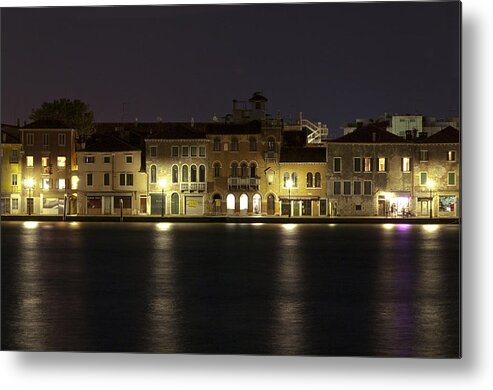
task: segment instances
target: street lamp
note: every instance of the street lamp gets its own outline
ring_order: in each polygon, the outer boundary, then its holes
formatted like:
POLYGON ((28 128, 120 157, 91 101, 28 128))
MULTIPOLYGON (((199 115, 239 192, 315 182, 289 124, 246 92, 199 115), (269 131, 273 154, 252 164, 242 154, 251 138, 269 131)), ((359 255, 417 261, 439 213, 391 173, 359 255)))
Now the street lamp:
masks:
POLYGON ((164 217, 165 208, 164 205, 164 189, 166 185, 166 179, 164 178, 159 181, 159 185, 161 188, 162 192, 162 196, 161 201, 162 205, 161 216, 164 217))
POLYGON ((433 199, 432 190, 434 186, 434 181, 432 180, 428 180, 426 184, 429 189, 430 194, 429 195, 429 204, 430 218, 432 218, 432 209, 433 199))
POLYGON ((29 178, 25 180, 25 185, 28 189, 28 205, 27 203, 28 211, 28 215, 30 216, 32 212, 33 205, 34 203, 32 199, 32 191, 34 187, 34 182, 33 178, 29 178))
POLYGON ((291 179, 288 179, 286 182, 286 186, 288 189, 288 194, 289 210, 288 217, 291 217, 291 205, 290 192, 291 188, 293 185, 293 183, 291 179))

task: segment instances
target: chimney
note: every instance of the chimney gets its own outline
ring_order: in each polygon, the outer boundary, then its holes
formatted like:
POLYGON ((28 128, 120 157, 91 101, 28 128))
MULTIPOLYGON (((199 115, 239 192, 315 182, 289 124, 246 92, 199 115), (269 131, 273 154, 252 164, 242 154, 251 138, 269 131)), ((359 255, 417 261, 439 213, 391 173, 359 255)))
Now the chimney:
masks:
POLYGON ((376 132, 372 132, 372 142, 376 142, 376 132))
POLYGON ((412 131, 410 130, 406 130, 405 133, 405 139, 407 140, 411 140, 412 138, 412 131))
POLYGON ((413 131, 413 139, 416 139, 417 137, 418 130, 414 128, 412 131, 413 131))

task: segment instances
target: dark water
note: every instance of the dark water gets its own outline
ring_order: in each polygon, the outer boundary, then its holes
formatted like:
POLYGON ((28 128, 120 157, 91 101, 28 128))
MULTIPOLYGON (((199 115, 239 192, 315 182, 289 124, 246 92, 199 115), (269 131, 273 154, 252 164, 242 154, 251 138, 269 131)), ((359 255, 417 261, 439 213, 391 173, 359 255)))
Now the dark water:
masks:
POLYGON ((3 222, 1 278, 2 349, 40 351, 115 351, 188 353, 389 356, 456 357, 460 355, 459 227, 431 225, 316 225, 99 223, 3 222))

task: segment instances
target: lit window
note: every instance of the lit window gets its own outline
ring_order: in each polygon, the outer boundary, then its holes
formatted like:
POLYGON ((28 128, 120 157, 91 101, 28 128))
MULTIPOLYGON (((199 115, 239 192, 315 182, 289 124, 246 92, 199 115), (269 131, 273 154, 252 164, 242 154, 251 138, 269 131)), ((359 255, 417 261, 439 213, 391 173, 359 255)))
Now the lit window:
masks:
POLYGON ((43 178, 42 181, 42 187, 44 190, 48 190, 50 187, 50 179, 46 178, 43 178))
POLYGON ((334 157, 333 164, 333 171, 336 172, 341 172, 342 166, 342 158, 340 157, 334 157))
POLYGON ((372 158, 366 157, 364 159, 364 172, 371 172, 372 170, 372 158))
POLYGON ((456 155, 455 151, 451 150, 453 151, 448 151, 447 156, 447 161, 456 161, 456 155))
POLYGON ((29 167, 33 167, 34 164, 33 163, 34 159, 33 156, 26 156, 26 166, 29 167))
POLYGON ((402 157, 402 161, 401 170, 404 172, 410 172, 410 158, 404 157, 403 159, 402 157))
POLYGON ((78 189, 78 184, 79 180, 78 176, 72 176, 71 181, 71 188, 74 190, 78 189))
POLYGON ((64 178, 60 178, 58 181, 58 188, 61 189, 65 189, 66 187, 65 180, 64 178))
POLYGON ((66 165, 66 156, 58 156, 57 159, 57 166, 60 167, 65 167, 66 165))
POLYGON ((42 165, 43 167, 47 167, 49 164, 49 158, 47 157, 42 157, 42 165))
POLYGON ((456 184, 456 176, 455 172, 449 172, 448 175, 448 185, 451 186, 455 186, 456 184))
POLYGON ((66 135, 62 133, 59 133, 58 136, 58 145, 61 146, 65 146, 66 144, 66 135))
POLYGON ((378 170, 379 172, 383 172, 387 171, 387 159, 382 157, 378 159, 378 170))
POLYGON ((427 172, 421 172, 420 175, 420 185, 425 186, 427 185, 428 179, 427 172))
POLYGON ((85 156, 84 161, 86 163, 94 163, 95 161, 95 157, 93 156, 85 156))
POLYGON ((298 176, 296 172, 294 172, 291 174, 292 186, 292 187, 297 188, 298 186, 298 176))
POLYGON ((131 155, 126 155, 125 158, 126 163, 132 163, 133 161, 133 156, 131 155))

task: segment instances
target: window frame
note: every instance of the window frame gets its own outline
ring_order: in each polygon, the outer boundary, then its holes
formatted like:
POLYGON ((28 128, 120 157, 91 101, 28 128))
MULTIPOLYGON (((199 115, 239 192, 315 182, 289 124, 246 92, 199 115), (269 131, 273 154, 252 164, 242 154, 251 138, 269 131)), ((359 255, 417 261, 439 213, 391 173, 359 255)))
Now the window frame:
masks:
POLYGON ((58 146, 66 146, 66 134, 64 133, 58 133, 58 146))
POLYGON ((336 173, 341 173, 342 171, 342 157, 333 157, 333 172, 336 173), (340 162, 339 163, 339 168, 340 169, 336 170, 336 161, 340 162))
POLYGON ((447 174, 447 186, 455 186, 457 185, 457 181, 456 172, 454 171, 449 171, 447 174), (454 184, 451 184, 450 179, 451 175, 453 175, 452 177, 454 178, 453 183, 454 184))

